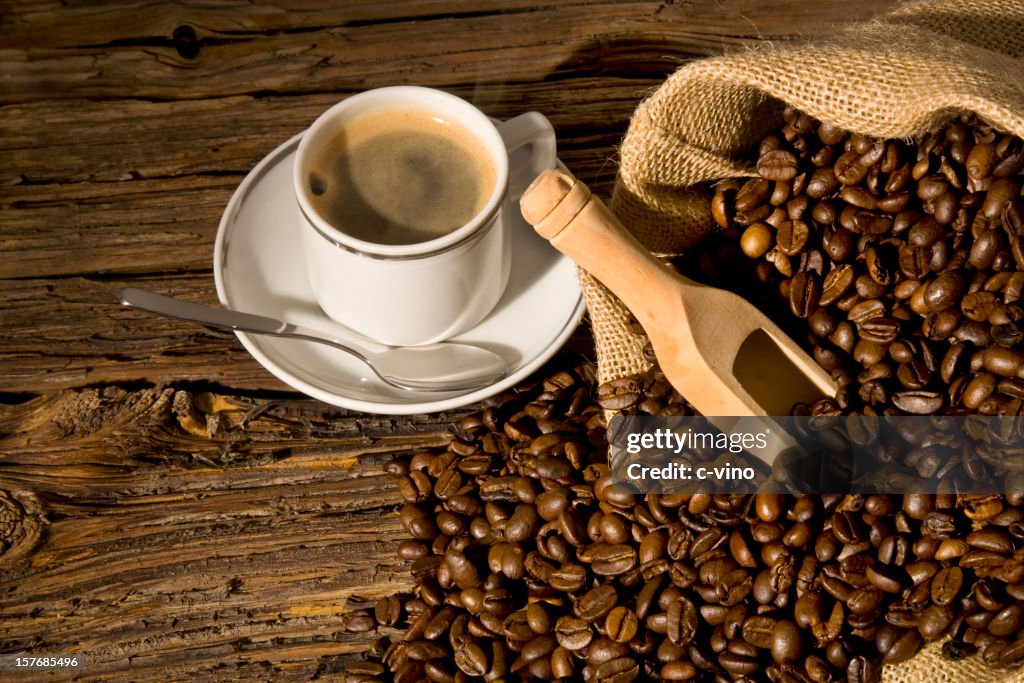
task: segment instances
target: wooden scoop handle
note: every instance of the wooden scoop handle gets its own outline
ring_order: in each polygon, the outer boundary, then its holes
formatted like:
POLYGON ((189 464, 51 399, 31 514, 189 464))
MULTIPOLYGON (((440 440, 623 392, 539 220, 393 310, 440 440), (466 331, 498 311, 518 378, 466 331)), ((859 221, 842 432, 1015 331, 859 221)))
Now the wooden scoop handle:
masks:
POLYGON ((656 319, 665 320, 667 315, 684 316, 679 295, 681 287, 704 287, 686 279, 652 256, 621 223, 604 203, 593 197, 588 187, 565 171, 554 169, 544 172, 527 188, 520 203, 523 216, 541 236, 612 290, 645 328, 656 319))
MULTIPOLYGON (((755 309, 736 295, 691 281, 658 260, 633 237, 604 203, 592 196, 588 188, 566 172, 557 169, 543 172, 527 189, 520 202, 523 215, 536 231, 615 293, 646 329, 668 379, 703 414, 722 431, 764 432, 769 446, 753 453, 770 464, 775 454, 796 446, 796 441, 775 423, 728 371, 733 369, 731 352, 716 332, 701 338, 725 370, 711 371, 707 357, 700 355, 689 319, 699 317, 698 309, 704 308, 713 325, 704 320, 705 327, 729 327, 739 339, 751 331, 739 323, 745 311, 748 319, 755 309)), ((831 379, 771 322, 758 313, 757 326, 789 346, 801 370, 826 389, 831 379)))
POLYGON ((752 415, 783 414, 795 403, 835 392, 831 377, 759 310, 734 293, 693 282, 672 270, 646 250, 599 199, 567 172, 552 169, 541 174, 524 193, 520 205, 525 219, 534 225, 536 231, 610 289, 634 315, 647 332, 667 379, 705 415, 752 415))

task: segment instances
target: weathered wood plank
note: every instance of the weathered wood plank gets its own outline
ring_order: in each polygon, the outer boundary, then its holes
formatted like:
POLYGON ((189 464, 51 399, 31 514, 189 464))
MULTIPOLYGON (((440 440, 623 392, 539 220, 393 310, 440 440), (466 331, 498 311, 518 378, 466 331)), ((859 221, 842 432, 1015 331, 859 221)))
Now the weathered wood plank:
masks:
POLYGON ((401 501, 382 465, 393 455, 421 445, 443 444, 451 427, 408 419, 394 432, 382 423, 361 422, 313 401, 296 400, 264 403, 241 396, 198 394, 165 389, 67 391, 18 405, 0 405, 0 503, 5 509, 4 541, 27 535, 29 542, 0 553, 0 638, 4 652, 45 645, 54 651, 88 653, 90 672, 148 675, 146 660, 199 675, 229 657, 245 661, 257 651, 272 672, 312 675, 320 658, 364 649, 375 636, 345 634, 344 611, 410 585, 406 566, 394 556, 395 544, 406 536, 391 509, 401 501), (222 425, 213 435, 197 433, 192 417, 222 425), (237 457, 222 458, 228 444, 237 457))
MULTIPOLYGON (((309 32, 328 27, 345 27, 485 15, 535 12, 539 10, 537 0, 505 0, 483 4, 476 0, 384 0, 376 2, 349 1, 316 8, 301 0, 281 0, 256 7, 244 0, 223 0, 217 1, 173 0, 157 3, 106 0, 72 5, 54 0, 30 0, 0 16, 0 30, 5 36, 5 46, 27 48, 37 46, 41 35, 50 46, 68 47, 164 40, 174 46, 176 29, 186 24, 195 30, 197 42, 248 38, 260 33, 309 32)), ((653 2, 649 0, 590 0, 586 2, 561 2, 562 7, 586 11, 598 5, 613 6, 623 16, 661 16, 673 21, 686 20, 709 34, 722 24, 744 17, 750 26, 764 33, 786 27, 797 33, 805 32, 802 25, 814 22, 814 15, 835 17, 837 21, 864 18, 875 10, 871 3, 846 3, 832 0, 816 3, 800 0, 767 4, 756 0, 730 0, 726 2, 653 2)), ((185 43, 179 36, 178 46, 185 43)))
POLYGON ((202 491, 188 484, 197 470, 213 476, 211 468, 246 465, 254 472, 254 480, 285 467, 279 463, 285 458, 292 467, 310 468, 307 473, 319 478, 337 468, 355 471, 359 456, 445 442, 453 432, 452 421, 460 412, 399 417, 377 416, 339 409, 302 396, 244 396, 236 394, 226 398, 190 384, 188 390, 163 387, 128 389, 114 386, 54 392, 16 403, 0 404, 0 454, 5 464, 18 467, 4 475, 14 481, 16 476, 43 473, 61 483, 50 490, 45 482, 33 482, 32 488, 56 493, 70 485, 82 496, 93 468, 112 468, 92 485, 97 489, 86 496, 92 500, 125 494, 202 491), (141 464, 159 472, 158 478, 139 478, 141 464), (59 466, 59 470, 46 472, 47 466, 59 466), (130 472, 120 469, 127 465, 135 468, 130 472), (299 450, 288 450, 298 442, 299 450))
MULTIPOLYGON (((302 129, 337 99, 334 95, 305 98, 233 98, 167 103, 137 101, 48 103, 0 107, 0 121, 12 134, 0 139, 0 208, 5 214, 0 226, 0 277, 70 276, 91 273, 131 273, 208 270, 217 225, 230 196, 245 174, 267 153, 302 129), (27 155, 41 122, 48 123, 44 146, 27 155), (130 125, 133 135, 123 133, 130 125)), ((609 161, 638 100, 641 81, 609 82, 589 77, 571 89, 553 83, 537 89, 519 87, 475 92, 486 112, 504 119, 531 108, 549 114, 559 135, 563 160, 579 175, 601 189, 609 189, 616 168, 609 161)), ((456 92, 470 98, 474 92, 464 90, 456 92)))
MULTIPOLYGON (((107 383, 166 385, 197 382, 250 391, 294 392, 258 364, 231 334, 208 330, 200 326, 125 309, 114 301, 117 290, 125 286, 136 286, 203 303, 217 304, 212 274, 205 270, 192 274, 116 279, 77 278, 0 280, 0 309, 4 325, 0 325, 0 393, 36 393, 107 383)), ((591 353, 593 344, 585 327, 581 327, 566 346, 575 353, 591 353)))
POLYGON ((259 33, 248 40, 203 41, 194 56, 162 41, 145 41, 137 37, 121 42, 100 39, 100 46, 90 47, 91 25, 119 18, 100 12, 75 25, 83 37, 83 47, 51 47, 41 35, 38 45, 0 49, 0 103, 85 97, 139 97, 173 99, 259 93, 349 92, 385 84, 410 83, 447 87, 459 84, 493 84, 540 81, 568 71, 583 72, 595 67, 606 73, 664 73, 672 61, 713 54, 757 40, 786 38, 830 31, 838 20, 864 18, 891 2, 849 3, 833 0, 765 4, 744 0, 729 4, 707 0, 699 3, 558 4, 535 9, 426 18, 353 25, 320 21, 314 30, 259 33))
MULTIPOLYGON (((157 179, 187 175, 244 173, 279 144, 305 129, 317 116, 344 96, 333 94, 286 97, 233 97, 157 103, 137 100, 101 101, 59 101, 0 107, 0 126, 6 134, 0 138, 0 200, 19 206, 35 202, 60 199, 68 188, 56 188, 52 196, 37 185, 86 181, 104 182, 157 179), (15 196, 14 187, 23 184, 33 187, 15 196)), ((578 76, 569 82, 452 88, 451 92, 467 99, 495 118, 509 118, 530 109, 540 111, 552 120, 564 149, 571 152, 585 148, 596 154, 617 142, 632 111, 652 84, 648 79, 578 76)), ((117 189, 118 193, 132 193, 127 185, 117 189)))
MULTIPOLYGON (((311 31, 327 26, 347 26, 530 10, 536 10, 537 0, 504 0, 485 4, 475 0, 382 0, 370 2, 356 0, 318 5, 302 0, 280 0, 255 6, 246 0, 165 0, 159 3, 117 0, 99 0, 71 5, 57 0, 27 0, 0 16, 0 28, 9 47, 31 47, 37 44, 40 36, 46 36, 47 43, 54 46, 68 46, 162 39, 173 42, 175 29, 187 24, 197 30, 199 38, 243 38, 258 33, 311 31), (91 29, 83 35, 81 26, 91 29)), ((583 5, 612 4, 623 6, 638 3, 619 0, 590 0, 583 5)), ((652 5, 648 0, 642 0, 641 4, 652 5)))
MULTIPOLYGON (((0 281, 4 324, 0 329, 0 391, 15 392, 54 391, 65 387, 114 382, 146 382, 159 385, 182 381, 209 381, 245 389, 287 390, 286 386, 261 368, 231 335, 208 331, 203 328, 124 310, 115 302, 114 295, 126 282, 77 279, 0 281)), ((139 279, 133 284, 207 303, 216 303, 211 273, 168 279, 139 279)))
POLYGON ((243 176, 222 176, 174 178, 160 181, 127 181, 111 183, 7 187, 3 194, 7 199, 0 235, 0 278, 90 275, 108 273, 147 273, 167 271, 211 271, 214 240, 223 209, 243 176))

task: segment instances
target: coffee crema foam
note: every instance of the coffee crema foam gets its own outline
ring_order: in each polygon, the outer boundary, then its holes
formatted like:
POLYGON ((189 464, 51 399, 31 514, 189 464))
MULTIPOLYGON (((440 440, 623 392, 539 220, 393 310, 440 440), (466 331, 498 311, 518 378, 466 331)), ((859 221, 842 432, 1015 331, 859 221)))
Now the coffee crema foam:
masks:
POLYGON ((378 111, 347 123, 313 157, 307 179, 312 205, 323 218, 338 230, 363 241, 389 245, 416 244, 441 237, 465 225, 484 208, 493 191, 496 180, 495 166, 484 147, 464 126, 444 119, 436 113, 420 109, 378 111))

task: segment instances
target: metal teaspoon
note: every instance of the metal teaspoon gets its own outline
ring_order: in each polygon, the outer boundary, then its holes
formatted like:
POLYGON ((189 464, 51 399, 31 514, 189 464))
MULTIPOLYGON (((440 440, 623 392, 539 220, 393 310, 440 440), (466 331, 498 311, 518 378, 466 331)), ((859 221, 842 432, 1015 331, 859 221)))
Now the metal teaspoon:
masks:
POLYGON ((505 360, 493 352, 477 346, 451 342, 409 347, 391 347, 379 352, 371 351, 347 339, 343 341, 328 334, 269 317, 189 302, 135 288, 126 288, 119 291, 117 297, 122 305, 173 318, 198 323, 208 327, 283 337, 296 338, 323 344, 345 351, 366 363, 377 376, 386 383, 400 389, 423 392, 434 391, 467 391, 488 386, 505 375, 508 369, 505 360))

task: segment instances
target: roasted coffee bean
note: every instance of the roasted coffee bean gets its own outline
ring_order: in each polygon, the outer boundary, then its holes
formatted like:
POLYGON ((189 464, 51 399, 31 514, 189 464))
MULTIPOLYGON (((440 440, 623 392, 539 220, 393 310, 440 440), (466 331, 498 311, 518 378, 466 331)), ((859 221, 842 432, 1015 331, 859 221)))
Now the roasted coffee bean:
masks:
POLYGON ((1014 547, 1012 539, 1010 535, 1007 531, 989 526, 983 529, 975 530, 968 534, 965 540, 967 546, 997 553, 1010 554, 1014 552, 1014 547))
POLYGON ((409 642, 406 652, 409 659, 420 662, 424 662, 428 660, 444 657, 447 653, 446 649, 437 643, 426 641, 409 642))
POLYGON ((471 676, 483 676, 490 669, 487 655, 481 646, 477 644, 472 636, 466 634, 455 639, 452 644, 455 664, 465 674, 471 676))
POLYGON ((687 681, 696 678, 698 674, 698 670, 694 664, 688 661, 677 660, 675 661, 669 661, 662 665, 659 674, 661 680, 668 681, 687 681))
POLYGON ((588 622, 583 619, 567 615, 558 618, 555 627, 555 636, 559 645, 570 651, 578 651, 587 647, 593 640, 594 632, 588 622))
POLYGON ((920 633, 916 630, 909 629, 903 631, 901 635, 888 647, 882 652, 884 662, 890 664, 894 664, 906 661, 919 651, 923 644, 923 639, 920 633))
POLYGON ((637 633, 639 622, 636 614, 628 608, 623 606, 619 606, 612 609, 605 618, 605 632, 609 638, 617 642, 624 643, 630 641, 637 633))
POLYGON ((969 547, 966 542, 961 539, 955 538, 947 538, 942 541, 934 554, 934 559, 941 561, 953 560, 962 556, 968 551, 969 547))
POLYGON ((641 669, 637 661, 633 657, 623 656, 600 663, 594 671, 594 680, 598 683, 629 683, 637 679, 641 674, 641 669))
POLYGON ((987 625, 988 632, 996 636, 1000 637, 1019 634, 1024 624, 1024 604, 1016 603, 1005 608, 994 615, 987 625))
POLYGON ((735 196, 739 188, 739 184, 732 180, 727 180, 717 184, 716 191, 711 203, 711 214, 716 223, 723 229, 728 229, 733 219, 735 211, 735 196))
POLYGON ((914 415, 930 415, 939 411, 944 403, 943 397, 935 391, 905 391, 894 393, 891 398, 895 406, 906 413, 914 415))
POLYGON ((506 523, 504 529, 505 538, 510 541, 517 542, 521 542, 533 537, 537 529, 539 520, 536 508, 530 505, 522 504, 516 506, 515 510, 506 523))
POLYGON ((930 311, 937 312, 958 304, 965 287, 964 275, 959 271, 949 270, 939 276, 928 284, 924 294, 924 301, 930 311))
POLYGON ((784 496, 776 493, 758 493, 755 497, 755 511, 759 519, 765 522, 774 522, 782 513, 782 507, 784 496))
POLYGON ((955 616, 953 608, 949 606, 936 605, 932 605, 925 609, 918 620, 917 627, 920 634, 927 641, 936 640, 946 633, 955 616))
POLYGON ((813 272, 802 271, 795 274, 790 283, 790 309, 797 318, 808 318, 817 308, 821 292, 821 283, 813 272))
POLYGON ((813 172, 805 190, 808 196, 815 199, 821 199, 834 193, 840 185, 833 173, 831 168, 818 168, 813 172))
POLYGON ((395 596, 388 596, 378 600, 375 604, 374 611, 374 617, 379 624, 391 626, 397 624, 401 617, 402 609, 401 601, 395 596))
POLYGON ((873 613, 881 604, 883 599, 882 592, 873 586, 865 586, 854 590, 850 592, 846 600, 847 606, 850 612, 857 615, 865 615, 873 613))
POLYGON ((455 469, 448 469, 443 472, 436 481, 434 485, 434 493, 435 497, 441 500, 446 500, 457 493, 462 485, 462 477, 459 471, 455 469))
POLYGON ((866 211, 854 211, 852 224, 848 228, 863 235, 880 235, 884 234, 892 229, 892 219, 887 215, 866 211))
POLYGON ((802 658, 804 649, 800 630, 794 622, 787 620, 780 620, 775 625, 771 634, 771 654, 774 661, 779 664, 791 664, 802 658))
POLYGON ((640 400, 641 388, 633 378, 625 378, 601 385, 598 395, 598 404, 607 410, 619 411, 627 409, 635 405, 640 400))
POLYGON ((962 570, 956 566, 951 567, 943 567, 934 576, 931 583, 931 598, 934 603, 940 605, 950 605, 958 596, 962 588, 964 579, 962 570))
POLYGON ((546 634, 544 635, 538 635, 529 640, 522 648, 520 655, 520 659, 524 662, 530 662, 550 654, 558 644, 554 635, 546 634))
POLYGON ((584 594, 576 601, 574 610, 577 616, 589 622, 594 622, 602 618, 616 606, 617 594, 615 587, 610 584, 601 584, 584 594))
POLYGON ((769 181, 762 178, 752 178, 743 184, 737 193, 734 202, 735 208, 740 211, 747 211, 758 207, 767 202, 772 193, 772 185, 769 181))
POLYGON ((561 487, 557 487, 546 491, 538 495, 535 501, 537 511, 539 516, 546 521, 553 521, 557 520, 559 516, 567 507, 569 503, 571 495, 568 489, 561 487))
POLYGON ((567 592, 573 592, 577 591, 583 587, 587 580, 587 571, 583 566, 575 564, 566 564, 554 570, 548 577, 547 582, 554 588, 560 591, 567 592))
POLYGON ((795 256, 803 252, 810 238, 810 229, 807 223, 802 220, 787 220, 779 226, 778 230, 775 236, 777 248, 784 254, 788 256, 795 256))
POLYGON ((399 517, 400 521, 408 533, 416 539, 425 540, 431 540, 437 535, 438 531, 435 523, 428 512, 414 504, 407 504, 400 509, 399 517))
POLYGON ((531 628, 526 610, 518 610, 508 615, 503 622, 502 626, 504 635, 516 640, 523 641, 530 639, 536 632, 531 628))
POLYGON ((901 327, 900 321, 892 317, 881 316, 870 318, 861 323, 858 327, 862 339, 878 343, 885 344, 895 341, 900 333, 901 327))
POLYGON ((989 372, 1004 377, 1016 377, 1018 372, 1024 367, 1024 352, 1014 348, 1008 348, 1001 346, 994 346, 984 350, 982 356, 984 369, 989 372))
POLYGON ((763 178, 774 181, 783 181, 790 180, 796 176, 798 172, 797 159, 792 153, 781 149, 775 149, 761 155, 757 163, 758 174, 763 178))
POLYGON ((400 559, 410 561, 419 559, 427 556, 430 552, 429 548, 422 542, 413 540, 407 540, 401 542, 398 546, 396 553, 400 559))
POLYGON ((891 593, 899 593, 903 587, 903 583, 900 578, 903 576, 903 571, 898 569, 886 567, 885 565, 873 565, 866 568, 865 575, 869 582, 875 587, 884 592, 891 593))
MULTIPOLYGON (((641 540, 638 550, 638 559, 641 564, 646 564, 662 558, 666 556, 669 537, 667 530, 663 529, 657 529, 650 532, 641 540)), ((621 537, 616 536, 616 541, 610 541, 621 543, 627 540, 625 523, 623 521, 623 533, 621 537)))
POLYGON ((551 616, 544 604, 539 602, 530 604, 526 610, 526 618, 528 626, 534 633, 541 634, 548 633, 552 628, 551 616))
POLYGON ((514 486, 516 478, 512 477, 493 476, 488 478, 479 485, 479 494, 482 501, 489 502, 515 502, 519 499, 515 492, 514 486))
POLYGON ((992 338, 995 343, 1005 347, 1014 347, 1024 343, 1024 331, 1018 323, 1006 323, 992 326, 991 331, 992 338))
POLYGON ((603 545, 594 550, 590 565, 593 572, 602 576, 618 576, 632 570, 637 564, 637 549, 631 545, 623 544, 603 545))
POLYGON ((424 472, 416 470, 411 472, 408 477, 403 477, 398 480, 398 490, 403 499, 408 503, 415 503, 424 501, 430 495, 431 489, 430 479, 424 472))
POLYGON ((445 553, 445 563, 450 571, 453 580, 460 588, 465 589, 476 587, 480 584, 481 580, 476 566, 467 558, 463 552, 449 546, 445 553))
POLYGON ((837 180, 844 185, 855 185, 863 180, 867 172, 867 168, 860 161, 860 155, 854 150, 849 150, 843 154, 836 160, 833 171, 837 180))
POLYGON ((374 629, 377 621, 370 613, 364 610, 359 610, 345 615, 344 620, 344 626, 346 631, 352 633, 364 633, 374 629))
POLYGON ((737 654, 730 651, 725 651, 718 655, 717 659, 720 666, 728 672, 732 677, 737 678, 752 675, 759 669, 759 664, 753 657, 737 654))
POLYGON ((1006 205, 1018 196, 1020 183, 1016 180, 1005 176, 994 181, 986 192, 984 201, 979 212, 987 218, 992 219, 999 217, 1006 205))
POLYGON ((984 401, 990 397, 995 390, 998 381, 995 375, 988 373, 982 373, 971 378, 963 390, 961 401, 963 405, 971 409, 977 409, 984 401))
POLYGON ((771 229, 764 223, 757 222, 750 225, 744 231, 740 239, 740 246, 744 253, 750 258, 754 259, 762 257, 772 248, 773 234, 771 229))
POLYGON ((773 636, 773 632, 777 624, 777 620, 769 616, 763 615, 750 617, 743 623, 742 630, 742 638, 748 643, 758 648, 765 649, 772 649, 774 640, 773 636))
POLYGON ((694 604, 685 597, 681 597, 668 606, 667 612, 666 633, 670 641, 677 645, 686 645, 693 639, 696 634, 699 625, 698 612, 694 604))

